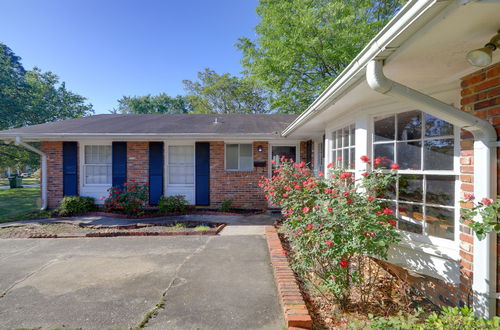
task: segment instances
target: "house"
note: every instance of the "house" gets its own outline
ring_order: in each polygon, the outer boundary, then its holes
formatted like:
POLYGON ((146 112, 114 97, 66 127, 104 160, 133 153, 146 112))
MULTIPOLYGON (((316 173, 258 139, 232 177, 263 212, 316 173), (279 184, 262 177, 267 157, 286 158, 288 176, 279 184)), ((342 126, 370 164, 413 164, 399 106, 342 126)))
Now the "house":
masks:
POLYGON ((499 192, 498 159, 500 127, 500 50, 493 51, 500 46, 500 1, 441 1, 421 0, 411 1, 399 12, 315 101, 283 131, 286 138, 315 140, 314 148, 324 148, 325 161, 316 159, 316 163, 340 162, 358 177, 371 166, 359 161, 361 156, 384 157, 400 165, 399 176, 395 194, 390 200, 399 219, 398 225, 402 238, 401 243, 391 248, 389 259, 385 266, 394 273, 406 279, 438 305, 473 305, 476 314, 488 317, 500 313, 498 278, 500 267, 497 251, 497 236, 492 234, 483 241, 476 240, 470 228, 460 222, 460 202, 466 193, 472 193, 478 198, 487 197, 495 199, 499 192))
POLYGON ((104 114, 19 128, 0 132, 0 138, 21 144, 42 155, 42 178, 42 199, 50 209, 56 207, 63 196, 78 195, 94 197, 97 203, 103 203, 100 197, 108 197, 108 188, 122 186, 127 180, 149 184, 149 204, 157 204, 161 195, 184 195, 190 204, 216 208, 229 198, 237 208, 261 209, 266 207, 267 203, 258 183, 262 176, 269 176, 271 169, 270 159, 279 160, 281 155, 306 160, 308 144, 304 141, 283 138, 280 132, 298 116, 285 114, 131 114, 104 114), (40 151, 25 142, 40 141, 40 151))
POLYGON ((0 138, 33 149, 26 141, 40 141, 42 160, 45 199, 52 208, 65 195, 77 194, 101 197, 110 186, 123 184, 126 179, 150 183, 150 201, 153 205, 161 195, 184 194, 192 204, 216 207, 226 199, 232 199, 237 207, 261 208, 267 205, 256 184, 261 176, 272 175, 270 161, 284 155, 305 161, 317 170, 336 161, 358 177, 370 167, 359 160, 361 156, 384 157, 400 165, 400 175, 392 201, 403 241, 391 248, 389 259, 383 263, 388 270, 406 279, 438 305, 473 305, 477 315, 489 317, 500 313, 499 260, 497 254, 497 236, 492 234, 480 242, 467 226, 460 222, 460 201, 466 193, 493 198, 499 193, 498 159, 500 126, 500 50, 494 51, 498 41, 500 2, 485 0, 410 0, 317 99, 298 117, 285 115, 101 115, 33 126, 0 132, 0 138), (490 42, 480 53, 468 53, 490 42), (486 65, 481 68, 470 65, 467 56, 472 63, 486 65))

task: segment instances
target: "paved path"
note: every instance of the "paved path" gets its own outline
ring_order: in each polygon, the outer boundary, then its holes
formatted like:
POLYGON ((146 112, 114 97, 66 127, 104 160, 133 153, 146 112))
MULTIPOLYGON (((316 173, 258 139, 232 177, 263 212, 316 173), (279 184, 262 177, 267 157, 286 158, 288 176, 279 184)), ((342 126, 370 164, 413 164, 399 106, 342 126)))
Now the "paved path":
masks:
POLYGON ((0 328, 39 328, 50 329, 59 327, 103 329, 110 328, 129 328, 138 325, 149 311, 164 297, 164 306, 158 310, 158 314, 146 323, 146 328, 161 329, 282 329, 284 323, 279 305, 265 240, 262 235, 243 235, 237 236, 122 237, 116 238, 54 239, 0 239, 0 328))
MULTIPOLYGON (((40 186, 40 184, 35 184, 29 185, 25 184, 27 185, 23 185, 23 188, 39 188, 40 186)), ((0 186, 0 190, 3 190, 10 189, 10 186, 0 186)))

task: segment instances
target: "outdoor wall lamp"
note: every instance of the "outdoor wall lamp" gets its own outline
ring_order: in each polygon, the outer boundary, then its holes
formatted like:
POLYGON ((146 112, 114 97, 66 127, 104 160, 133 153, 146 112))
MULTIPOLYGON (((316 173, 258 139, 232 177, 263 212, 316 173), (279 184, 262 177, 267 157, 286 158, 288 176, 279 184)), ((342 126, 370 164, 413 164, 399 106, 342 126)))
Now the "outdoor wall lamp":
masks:
POLYGON ((469 52, 466 56, 467 61, 473 66, 482 67, 489 65, 492 61, 492 54, 496 49, 500 47, 500 31, 482 48, 476 49, 469 52))
POLYGON ((263 146, 261 145, 260 144, 257 148, 257 151, 260 152, 258 153, 263 152, 263 146))

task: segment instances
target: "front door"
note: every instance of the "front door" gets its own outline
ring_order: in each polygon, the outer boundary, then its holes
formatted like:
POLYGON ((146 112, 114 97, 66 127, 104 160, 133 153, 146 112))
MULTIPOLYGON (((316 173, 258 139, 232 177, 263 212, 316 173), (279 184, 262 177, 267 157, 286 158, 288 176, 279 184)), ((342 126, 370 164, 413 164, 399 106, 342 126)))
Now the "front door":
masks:
POLYGON ((295 162, 297 158, 297 147, 295 146, 279 146, 275 145, 277 146, 271 146, 271 158, 274 162, 274 163, 271 168, 272 171, 271 174, 273 173, 275 169, 279 167, 281 158, 284 156, 287 159, 293 159, 295 162))
POLYGON ((168 145, 167 164, 167 187, 166 192, 167 196, 183 195, 191 206, 195 203, 195 145, 168 145))

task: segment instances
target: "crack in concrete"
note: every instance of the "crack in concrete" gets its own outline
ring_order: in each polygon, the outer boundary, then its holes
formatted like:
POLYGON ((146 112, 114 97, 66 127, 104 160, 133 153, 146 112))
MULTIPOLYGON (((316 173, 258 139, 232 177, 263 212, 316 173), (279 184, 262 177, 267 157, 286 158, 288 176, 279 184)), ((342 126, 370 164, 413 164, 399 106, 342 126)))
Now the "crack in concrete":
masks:
POLYGON ((165 290, 163 292, 158 303, 149 311, 145 315, 142 321, 135 327, 132 329, 140 329, 144 328, 147 324, 153 317, 157 315, 160 309, 164 309, 165 301, 169 290, 173 287, 176 280, 182 280, 183 278, 178 277, 178 275, 183 266, 194 256, 202 252, 206 248, 209 243, 215 236, 210 236, 203 245, 199 247, 185 258, 177 267, 174 272, 172 279, 165 290))

